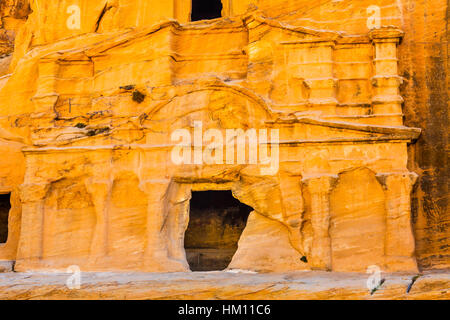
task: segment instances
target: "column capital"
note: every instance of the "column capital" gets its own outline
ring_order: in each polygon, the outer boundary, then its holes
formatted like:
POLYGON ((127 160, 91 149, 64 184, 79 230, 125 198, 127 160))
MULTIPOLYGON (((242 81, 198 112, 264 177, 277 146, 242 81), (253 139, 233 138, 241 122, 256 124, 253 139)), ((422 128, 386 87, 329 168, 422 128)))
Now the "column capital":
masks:
POLYGON ((384 189, 388 189, 390 186, 392 182, 400 180, 409 180, 410 186, 413 187, 416 183, 418 179, 419 175, 413 172, 408 172, 406 173, 379 173, 375 176, 384 189))
POLYGON ((154 179, 150 180, 140 180, 139 183, 139 189, 143 191, 145 193, 150 196, 157 190, 160 192, 162 191, 164 194, 168 189, 169 187, 172 182, 172 180, 168 179, 154 179))
POLYGON ((33 202, 42 201, 45 197, 47 193, 50 186, 50 183, 45 183, 37 184, 30 183, 26 184, 23 184, 18 187, 21 200, 22 203, 33 202))
POLYGON ((87 179, 85 182, 85 186, 87 190, 87 192, 93 196, 93 200, 95 204, 98 203, 102 203, 106 201, 104 198, 105 197, 111 192, 113 185, 113 181, 109 180, 108 180, 87 179))
POLYGON ((305 176, 302 181, 303 184, 308 187, 308 190, 312 193, 316 194, 317 193, 323 193, 327 194, 331 192, 337 182, 339 178, 338 176, 330 175, 325 175, 321 176, 305 176))
POLYGON ((404 35, 403 31, 395 27, 391 27, 387 27, 377 28, 370 31, 369 34, 370 39, 375 43, 389 42, 394 43, 399 43, 401 39, 402 39, 404 35))

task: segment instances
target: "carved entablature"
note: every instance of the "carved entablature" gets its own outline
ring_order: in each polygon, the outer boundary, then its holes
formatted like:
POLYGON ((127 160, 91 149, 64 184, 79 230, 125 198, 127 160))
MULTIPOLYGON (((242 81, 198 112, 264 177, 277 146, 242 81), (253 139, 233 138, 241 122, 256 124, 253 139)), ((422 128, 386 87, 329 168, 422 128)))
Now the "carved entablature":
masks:
POLYGON ((129 117, 137 115, 194 88, 200 88, 214 83, 246 91, 262 100, 272 112, 283 114, 298 113, 331 121, 387 126, 403 126, 402 99, 398 91, 403 80, 398 73, 397 46, 403 34, 399 29, 388 27, 380 28, 364 36, 350 36, 336 32, 322 31, 288 25, 254 14, 244 18, 226 21, 217 21, 206 24, 181 25, 176 22, 169 22, 142 30, 118 32, 103 43, 101 34, 85 47, 67 50, 60 50, 39 59, 39 75, 36 92, 32 98, 35 113, 51 113, 62 121, 57 124, 61 127, 70 127, 73 119, 88 118, 109 118, 113 115, 129 117), (136 90, 145 98, 139 105, 130 98, 136 90))

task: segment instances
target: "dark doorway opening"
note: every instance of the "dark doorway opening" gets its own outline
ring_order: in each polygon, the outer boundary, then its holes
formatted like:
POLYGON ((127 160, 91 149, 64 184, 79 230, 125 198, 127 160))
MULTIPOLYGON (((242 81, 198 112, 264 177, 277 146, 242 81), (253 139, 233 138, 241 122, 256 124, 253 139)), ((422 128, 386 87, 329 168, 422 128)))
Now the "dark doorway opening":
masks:
POLYGON ((0 194, 0 243, 6 243, 8 238, 8 228, 9 214, 11 207, 11 195, 9 194, 0 194))
POLYGON ((231 191, 210 191, 206 192, 193 192, 190 204, 190 222, 185 235, 185 248, 188 262, 192 271, 220 271, 226 269, 230 263, 238 247, 238 242, 247 223, 249 215, 253 210, 252 208, 243 204, 233 197, 231 191))
POLYGON ((207 20, 219 18, 222 16, 222 12, 223 6, 221 0, 192 0, 192 6, 191 21, 207 20))

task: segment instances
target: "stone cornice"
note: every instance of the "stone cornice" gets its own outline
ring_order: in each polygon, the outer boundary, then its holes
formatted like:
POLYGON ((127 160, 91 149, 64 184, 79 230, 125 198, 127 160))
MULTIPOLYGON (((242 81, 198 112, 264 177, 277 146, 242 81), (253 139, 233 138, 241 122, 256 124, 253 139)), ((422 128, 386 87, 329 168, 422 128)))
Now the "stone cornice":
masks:
POLYGON ((300 26, 296 26, 284 23, 275 19, 270 19, 265 17, 260 13, 256 12, 239 18, 239 20, 225 19, 214 20, 210 22, 196 22, 182 25, 177 20, 168 20, 146 28, 136 29, 128 29, 125 31, 110 33, 110 37, 107 42, 101 42, 94 45, 90 48, 85 47, 48 54, 46 58, 61 59, 80 59, 80 53, 87 58, 99 55, 115 47, 120 46, 130 41, 145 37, 162 30, 168 29, 174 34, 194 32, 202 32, 206 33, 215 32, 224 32, 231 29, 252 29, 256 27, 253 23, 260 25, 266 25, 270 27, 307 35, 311 37, 304 39, 298 39, 298 41, 282 42, 287 45, 318 42, 328 42, 339 44, 370 43, 370 41, 392 41, 395 39, 401 39, 403 33, 400 29, 392 27, 386 27, 372 30, 369 34, 357 35, 349 35, 336 31, 319 30, 300 26))
POLYGON ((400 127, 381 126, 343 122, 322 120, 305 117, 294 117, 280 118, 273 121, 268 121, 265 123, 272 125, 283 125, 306 124, 316 125, 333 128, 379 134, 388 135, 385 137, 390 136, 395 140, 403 140, 416 141, 420 136, 422 131, 420 128, 400 127))
POLYGON ((385 27, 377 28, 370 31, 369 34, 370 39, 375 42, 398 42, 402 39, 404 35, 403 31, 396 27, 391 26, 387 26, 385 27))

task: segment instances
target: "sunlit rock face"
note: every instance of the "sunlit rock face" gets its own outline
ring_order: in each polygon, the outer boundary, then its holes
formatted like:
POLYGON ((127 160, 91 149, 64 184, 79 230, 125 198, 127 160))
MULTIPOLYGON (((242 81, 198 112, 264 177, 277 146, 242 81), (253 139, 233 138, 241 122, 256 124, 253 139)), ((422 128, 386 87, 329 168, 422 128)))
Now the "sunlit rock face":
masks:
POLYGON ((14 44, 15 38, 19 30, 25 23, 30 11, 29 2, 26 0, 5 0, 0 2, 0 15, 1 19, 0 24, 0 87, 2 86, 2 82, 6 82, 1 78, 9 73, 9 68, 12 61, 12 55, 14 48, 14 44))
MULTIPOLYGON (((370 265, 386 271, 418 271, 418 262, 429 267, 448 266, 448 252, 431 243, 426 214, 416 206, 414 188, 420 172, 408 145, 415 144, 422 130, 404 125, 404 100, 414 103, 409 96, 414 81, 405 81, 405 65, 411 64, 411 34, 414 29, 404 3, 392 6, 392 1, 353 2, 347 1, 274 1, 222 0, 218 19, 201 20, 201 12, 193 12, 190 0, 164 1, 101 0, 55 1, 33 0, 28 11, 10 9, 28 7, 18 1, 2 8, 2 12, 22 12, 17 19, 29 18, 16 31, 14 56, 8 57, 6 74, 0 78, 0 148, 5 158, 0 164, 0 190, 10 202, 8 240, 0 249, 0 260, 15 261, 15 271, 63 270, 74 264, 86 271, 135 271, 166 272, 232 269, 260 272, 279 272, 313 270, 365 272, 370 265), (193 194, 213 192, 231 193, 235 201, 219 198, 220 204, 200 210, 194 205, 193 194), (243 155, 236 138, 227 139, 227 132, 238 129, 249 135, 243 155), (180 132, 190 134, 181 151, 187 157, 177 161, 180 132), (211 134, 226 145, 221 147, 212 144, 211 134), (252 160, 251 141, 255 142, 256 157, 252 160), (241 205, 249 211, 239 214, 241 205)), ((438 244, 448 243, 445 213, 438 213, 440 233, 432 236, 438 244)))

